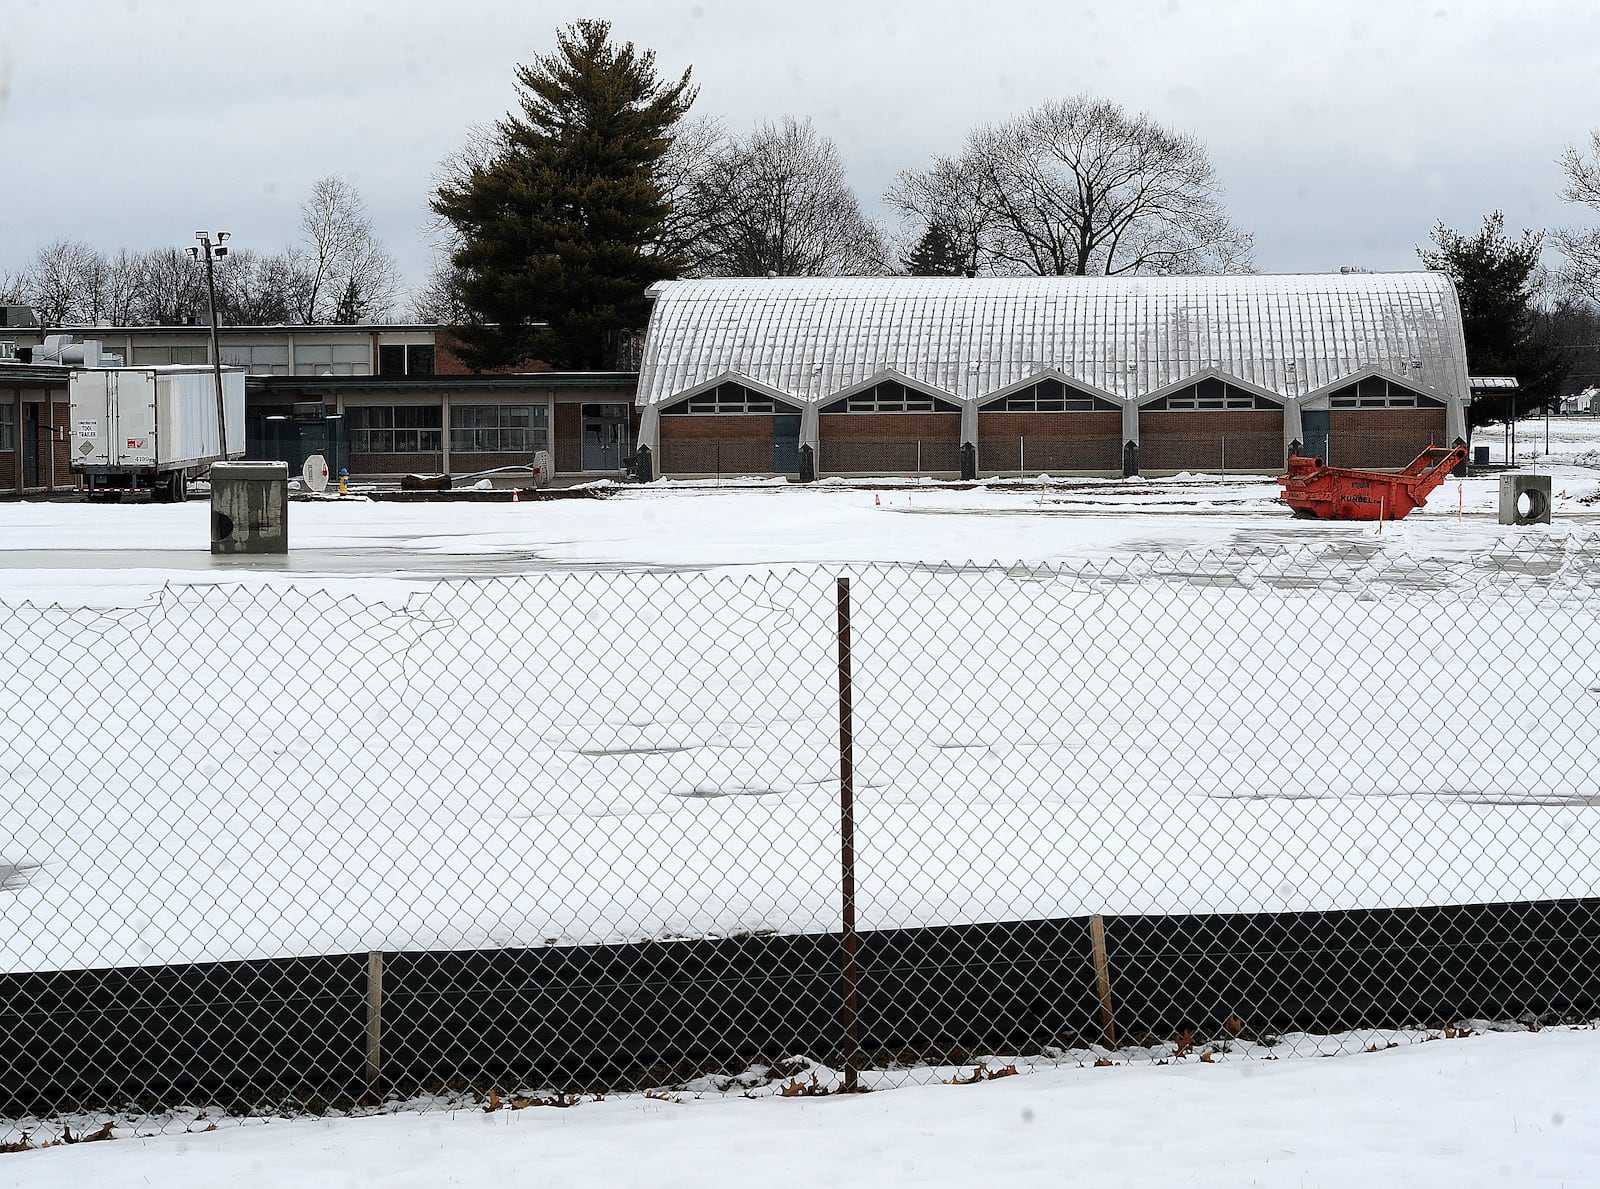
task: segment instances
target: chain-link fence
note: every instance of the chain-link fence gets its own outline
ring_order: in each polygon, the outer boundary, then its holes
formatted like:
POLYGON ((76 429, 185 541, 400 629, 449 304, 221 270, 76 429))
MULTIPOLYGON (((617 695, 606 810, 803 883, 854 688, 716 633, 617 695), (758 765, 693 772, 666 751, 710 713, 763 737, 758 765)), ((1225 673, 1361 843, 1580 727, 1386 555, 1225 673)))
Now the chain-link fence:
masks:
POLYGON ((0 1112, 15 1122, 99 1109, 159 1127, 201 1106, 242 1112, 338 1109, 415 1100, 561 1101, 563 1095, 670 1086, 760 1094, 978 1077, 1051 1063, 1271 1057, 1385 1046, 1465 1027, 1535 1026, 1594 1013, 1600 961, 1600 541, 1571 534, 1428 562, 1353 533, 1319 545, 1141 557, 1048 568, 885 566, 706 572, 582 572, 430 585, 389 598, 308 584, 169 586, 149 605, 117 610, 11 607, 0 613, 0 915, 0 1112))

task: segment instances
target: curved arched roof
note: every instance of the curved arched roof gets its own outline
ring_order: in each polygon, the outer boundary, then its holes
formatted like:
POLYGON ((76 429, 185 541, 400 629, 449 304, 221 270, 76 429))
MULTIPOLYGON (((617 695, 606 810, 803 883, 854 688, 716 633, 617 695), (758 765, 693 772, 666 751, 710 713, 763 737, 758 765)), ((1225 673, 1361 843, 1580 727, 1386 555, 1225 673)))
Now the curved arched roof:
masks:
POLYGON ((1135 399, 1213 368, 1287 397, 1299 398, 1364 369, 1381 369, 1424 389, 1464 399, 1469 394, 1458 300, 1450 280, 1437 272, 1182 277, 834 278, 748 278, 672 281, 657 285, 641 363, 639 404, 658 403, 731 372, 806 402, 822 400, 888 369, 961 399, 978 399, 1049 369, 1121 398, 1135 399))

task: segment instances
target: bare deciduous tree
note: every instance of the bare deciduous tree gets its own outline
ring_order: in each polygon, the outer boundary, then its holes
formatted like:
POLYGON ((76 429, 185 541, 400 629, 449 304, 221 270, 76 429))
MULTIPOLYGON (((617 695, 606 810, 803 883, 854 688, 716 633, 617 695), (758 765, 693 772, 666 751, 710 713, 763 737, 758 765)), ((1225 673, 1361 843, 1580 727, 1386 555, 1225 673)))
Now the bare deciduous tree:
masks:
POLYGON ((992 272, 1064 275, 1249 271, 1252 238, 1232 225, 1223 209, 1221 188, 1203 145, 1193 137, 1166 129, 1145 114, 1131 116, 1115 103, 1082 95, 1067 100, 1048 102, 1011 121, 973 131, 959 157, 937 159, 928 170, 903 172, 885 198, 908 217, 949 230, 976 267, 992 272))
POLYGON ((670 145, 656 169, 656 184, 668 212, 659 227, 653 249, 656 255, 685 262, 684 270, 687 275, 705 275, 714 245, 706 234, 720 205, 716 186, 711 180, 722 157, 734 147, 720 120, 708 117, 683 118, 673 127, 670 145))
POLYGON ((411 292, 407 309, 407 318, 415 323, 446 325, 460 324, 468 318, 469 312, 460 299, 454 283, 454 269, 447 252, 436 255, 425 280, 411 292))
MULTIPOLYGON (((1552 237, 1567 258, 1560 275, 1566 291, 1600 303, 1600 227, 1560 229, 1552 237)), ((1559 160, 1566 181, 1559 195, 1563 200, 1584 206, 1600 215, 1600 130, 1591 131, 1587 151, 1581 151, 1575 146, 1568 146, 1559 160)))
POLYGON ((82 241, 56 239, 40 248, 23 273, 27 302, 34 307, 44 325, 57 327, 83 323, 93 319, 96 300, 97 275, 103 268, 103 260, 96 250, 82 241))
POLYGON ((320 178, 302 208, 301 228, 307 244, 305 277, 298 303, 299 319, 307 323, 325 322, 345 314, 351 321, 387 316, 398 294, 401 282, 395 262, 377 239, 360 194, 337 174, 320 178))
POLYGON ((854 275, 883 273, 885 254, 881 233, 866 219, 847 182, 836 148, 806 121, 787 118, 780 124, 761 124, 747 137, 730 142, 715 154, 694 185, 694 211, 701 228, 691 253, 698 258, 697 271, 704 275, 854 275))
POLYGON ((915 238, 919 241, 929 229, 939 228, 950 240, 963 272, 975 272, 991 264, 988 248, 997 238, 1000 228, 999 216, 990 203, 981 177, 965 168, 960 159, 940 158, 926 171, 902 171, 886 199, 917 225, 915 238))
POLYGON ((249 248, 238 248, 216 263, 216 281, 219 322, 233 325, 261 325, 296 321, 306 281, 306 259, 298 249, 289 248, 277 253, 264 254, 249 248))
POLYGON ((207 297, 203 267, 177 248, 161 248, 144 253, 141 258, 139 287, 132 320, 150 325, 179 325, 199 322, 207 316, 207 297))

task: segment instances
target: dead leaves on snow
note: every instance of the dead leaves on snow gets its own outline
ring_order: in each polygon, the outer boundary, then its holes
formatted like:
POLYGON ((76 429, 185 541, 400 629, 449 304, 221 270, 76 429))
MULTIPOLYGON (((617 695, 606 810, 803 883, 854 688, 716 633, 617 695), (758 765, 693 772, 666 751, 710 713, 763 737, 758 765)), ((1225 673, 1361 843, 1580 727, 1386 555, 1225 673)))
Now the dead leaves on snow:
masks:
POLYGON ((941 1079, 943 1085, 968 1085, 1017 1075, 1018 1071, 1014 1063, 1009 1064, 998 1069, 990 1070, 985 1062, 980 1061, 975 1066, 970 1076, 963 1077, 959 1072, 948 1079, 941 1079))
POLYGON ((1467 1027, 1454 1027, 1446 1025, 1441 1027, 1440 1035, 1430 1034, 1421 1038, 1421 1043, 1444 1039, 1466 1039, 1479 1034, 1467 1027))
POLYGON ((550 1094, 515 1095, 504 1101, 496 1089, 491 1088, 482 1109, 486 1113, 491 1113, 504 1109, 518 1111, 534 1107, 553 1107, 563 1109, 572 1107, 587 1101, 599 1102, 604 1100, 604 1095, 598 1093, 590 1095, 557 1092, 550 1094))
POLYGON ((821 1084, 816 1073, 812 1073, 809 1083, 802 1083, 798 1077, 792 1078, 790 1082, 780 1087, 780 1095, 785 1098, 796 1097, 825 1096, 834 1092, 832 1088, 821 1084))
POLYGON ((114 1120, 109 1120, 100 1127, 91 1132, 75 1136, 69 1125, 63 1123, 61 1135, 57 1139, 34 1143, 31 1139, 31 1133, 23 1132, 18 1140, 0 1144, 0 1153, 14 1153, 88 1142, 107 1141, 115 1138, 113 1134, 114 1120))

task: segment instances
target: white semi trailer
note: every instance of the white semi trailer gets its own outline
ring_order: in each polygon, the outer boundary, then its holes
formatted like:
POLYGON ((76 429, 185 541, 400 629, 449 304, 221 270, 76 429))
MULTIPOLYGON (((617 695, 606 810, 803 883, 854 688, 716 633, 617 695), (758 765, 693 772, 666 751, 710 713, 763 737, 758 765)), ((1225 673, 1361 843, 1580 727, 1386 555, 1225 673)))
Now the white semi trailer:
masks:
POLYGON ((245 447, 244 370, 224 368, 221 374, 226 420, 226 446, 219 431, 214 372, 210 367, 167 366, 75 369, 70 376, 72 470, 88 499, 118 499, 144 493, 161 502, 187 499, 188 481, 214 462, 243 457, 245 447))

